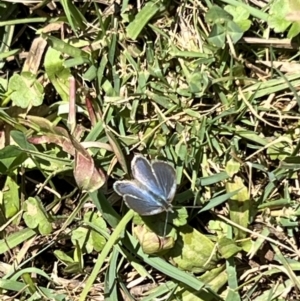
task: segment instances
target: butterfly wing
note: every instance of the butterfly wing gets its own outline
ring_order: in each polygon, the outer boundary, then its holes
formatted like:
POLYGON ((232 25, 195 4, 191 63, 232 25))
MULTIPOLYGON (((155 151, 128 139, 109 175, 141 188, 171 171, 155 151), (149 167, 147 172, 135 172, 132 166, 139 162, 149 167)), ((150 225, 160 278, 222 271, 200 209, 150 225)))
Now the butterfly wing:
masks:
POLYGON ((169 163, 161 161, 154 161, 152 164, 152 168, 154 172, 161 190, 163 191, 163 195, 168 202, 172 202, 176 192, 176 174, 175 170, 169 163))
POLYGON ((157 214, 165 210, 158 199, 144 187, 141 186, 138 182, 134 181, 129 181, 123 180, 125 181, 116 181, 114 184, 114 189, 118 194, 122 196, 127 206, 135 211, 139 214, 144 216, 147 215, 152 215, 157 214))
POLYGON ((164 191, 161 189, 161 185, 159 185, 158 180, 155 175, 151 165, 148 160, 144 157, 140 155, 135 155, 135 157, 133 158, 131 166, 132 166, 132 171, 134 178, 154 194, 161 197, 165 196, 163 195, 164 191))

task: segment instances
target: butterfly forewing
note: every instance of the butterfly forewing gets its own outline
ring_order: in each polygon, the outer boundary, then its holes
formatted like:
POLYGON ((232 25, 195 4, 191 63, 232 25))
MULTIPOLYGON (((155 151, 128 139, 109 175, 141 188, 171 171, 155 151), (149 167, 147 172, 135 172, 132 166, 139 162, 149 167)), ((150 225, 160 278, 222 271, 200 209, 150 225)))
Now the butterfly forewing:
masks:
POLYGON ((121 181, 116 181, 114 184, 114 188, 117 193, 122 196, 127 195, 133 195, 141 199, 146 197, 147 196, 147 192, 141 187, 139 186, 137 182, 133 181, 125 180, 121 181))
POLYGON ((152 163, 152 168, 154 172, 161 190, 162 190, 165 198, 167 200, 170 202, 172 201, 175 195, 176 191, 176 173, 174 168, 169 164, 165 162, 160 161, 156 161, 152 163))
POLYGON ((161 197, 163 197, 162 195, 164 191, 161 188, 154 174, 154 172, 151 166, 151 165, 147 159, 140 155, 135 155, 135 156, 132 162, 132 172, 135 179, 152 192, 157 195, 161 197))

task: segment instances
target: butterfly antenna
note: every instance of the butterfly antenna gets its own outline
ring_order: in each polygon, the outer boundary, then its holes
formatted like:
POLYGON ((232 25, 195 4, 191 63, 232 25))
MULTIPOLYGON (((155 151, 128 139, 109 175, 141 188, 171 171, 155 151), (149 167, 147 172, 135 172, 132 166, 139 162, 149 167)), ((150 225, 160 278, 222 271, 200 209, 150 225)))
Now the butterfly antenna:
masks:
POLYGON ((183 205, 181 206, 173 206, 173 208, 183 208, 181 207, 189 208, 193 208, 197 209, 205 207, 203 205, 201 206, 192 206, 194 205, 188 206, 183 205))

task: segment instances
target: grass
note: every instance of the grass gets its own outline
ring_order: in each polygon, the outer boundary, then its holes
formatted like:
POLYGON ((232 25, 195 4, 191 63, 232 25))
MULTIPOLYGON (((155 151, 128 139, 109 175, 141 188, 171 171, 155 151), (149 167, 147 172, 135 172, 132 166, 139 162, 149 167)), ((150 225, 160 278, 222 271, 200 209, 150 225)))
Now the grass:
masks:
POLYGON ((7 300, 211 300, 235 301, 244 300, 298 300, 300 287, 299 272, 299 147, 299 102, 298 89, 300 82, 298 58, 299 1, 274 0, 267 4, 239 0, 201 1, 90 1, 82 2, 63 0, 54 2, 0 1, 0 131, 0 205, 0 300, 7 300), (112 188, 116 180, 132 178, 130 162, 136 152, 152 160, 157 158, 171 163, 176 169, 177 191, 174 201, 174 213, 169 216, 166 236, 162 235, 166 220, 165 213, 143 218, 128 209, 112 188))

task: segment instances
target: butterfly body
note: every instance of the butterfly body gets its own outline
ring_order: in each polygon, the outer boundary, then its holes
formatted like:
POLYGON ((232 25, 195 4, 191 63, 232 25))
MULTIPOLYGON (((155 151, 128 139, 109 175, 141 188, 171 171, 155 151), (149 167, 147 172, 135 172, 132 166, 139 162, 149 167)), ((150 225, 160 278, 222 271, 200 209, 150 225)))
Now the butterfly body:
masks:
POLYGON ((174 168, 168 163, 161 161, 155 161, 151 163, 141 155, 136 155, 132 161, 131 166, 134 180, 130 180, 116 181, 114 185, 114 189, 118 194, 122 196, 127 206, 135 211, 139 214, 144 216, 157 214, 166 211, 172 211, 172 205, 171 203, 175 195, 176 189, 176 174, 174 168))

